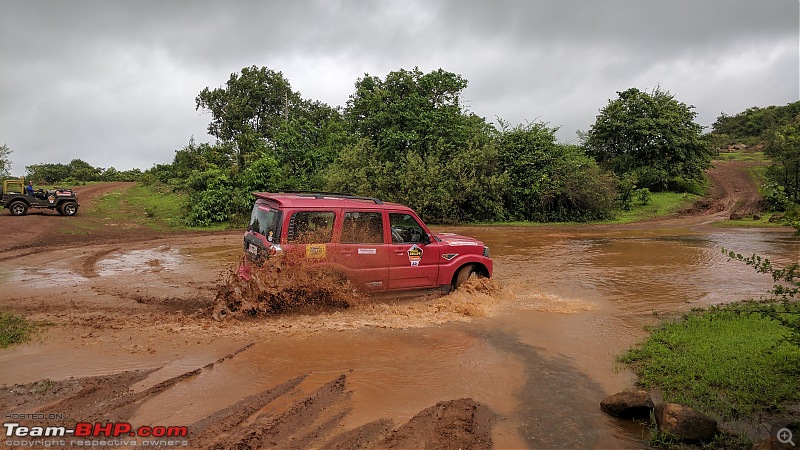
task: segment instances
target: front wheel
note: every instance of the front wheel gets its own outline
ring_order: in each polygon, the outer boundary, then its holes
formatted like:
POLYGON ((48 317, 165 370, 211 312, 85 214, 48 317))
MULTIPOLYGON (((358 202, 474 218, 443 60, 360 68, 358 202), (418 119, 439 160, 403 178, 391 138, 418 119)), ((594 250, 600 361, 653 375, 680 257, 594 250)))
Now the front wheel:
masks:
POLYGON ((60 206, 59 211, 60 212, 64 215, 69 216, 73 216, 77 213, 78 207, 77 203, 73 202, 68 202, 60 206))
POLYGON ((24 202, 20 201, 14 201, 9 207, 11 214, 17 216, 21 216, 26 214, 28 207, 24 202))
POLYGON ((473 274, 477 273, 474 265, 468 265, 461 268, 458 273, 452 286, 454 290, 457 289, 470 278, 473 274))

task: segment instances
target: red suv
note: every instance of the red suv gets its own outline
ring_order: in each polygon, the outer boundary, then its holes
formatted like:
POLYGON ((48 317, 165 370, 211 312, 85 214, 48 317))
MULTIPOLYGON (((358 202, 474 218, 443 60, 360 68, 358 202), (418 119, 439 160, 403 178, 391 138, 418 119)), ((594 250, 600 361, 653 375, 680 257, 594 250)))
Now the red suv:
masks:
POLYGON ((244 248, 247 260, 262 264, 279 254, 290 254, 328 264, 344 272, 354 284, 370 291, 392 291, 433 288, 455 288, 469 278, 472 273, 485 277, 491 277, 493 265, 488 247, 478 240, 450 233, 431 233, 413 210, 400 204, 384 202, 374 198, 337 194, 310 192, 284 192, 280 193, 254 193, 256 198, 249 226, 244 236, 244 248))

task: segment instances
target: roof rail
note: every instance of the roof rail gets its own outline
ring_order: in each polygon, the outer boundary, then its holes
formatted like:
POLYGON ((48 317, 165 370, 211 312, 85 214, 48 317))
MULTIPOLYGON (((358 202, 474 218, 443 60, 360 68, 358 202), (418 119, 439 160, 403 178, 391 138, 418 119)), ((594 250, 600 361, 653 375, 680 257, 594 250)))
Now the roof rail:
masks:
POLYGON ((378 205, 383 204, 382 200, 372 197, 358 196, 347 193, 342 193, 318 191, 300 190, 282 190, 275 193, 284 194, 296 194, 302 196, 313 197, 318 199, 329 198, 336 198, 371 201, 378 205))

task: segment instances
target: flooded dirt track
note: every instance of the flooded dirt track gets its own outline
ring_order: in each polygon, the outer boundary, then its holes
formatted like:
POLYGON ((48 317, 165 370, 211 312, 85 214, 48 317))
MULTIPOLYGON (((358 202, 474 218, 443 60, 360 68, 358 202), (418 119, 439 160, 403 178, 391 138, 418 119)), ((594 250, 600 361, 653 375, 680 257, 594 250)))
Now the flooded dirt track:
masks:
MULTIPOLYGON (((38 253, 34 248, 8 245, 0 251, 0 307, 52 324, 32 342, 0 351, 0 412, 6 414, 63 413, 66 426, 77 421, 128 421, 134 426, 189 426, 188 446, 192 448, 642 448, 643 427, 603 415, 598 404, 605 396, 633 386, 634 375, 614 362, 616 356, 645 336, 644 327, 694 307, 760 296, 772 285, 771 279, 723 256, 722 247, 747 255, 758 253, 783 263, 800 259, 800 240, 789 232, 756 230, 721 230, 679 220, 626 226, 514 228, 478 227, 447 229, 479 238, 489 245, 496 265, 493 281, 475 280, 451 295, 377 300, 347 308, 215 322, 210 318, 217 280, 241 257, 241 233, 159 235, 145 232, 122 240, 113 236, 81 238, 38 253)), ((0 223, 31 219, 0 215, 0 223)))

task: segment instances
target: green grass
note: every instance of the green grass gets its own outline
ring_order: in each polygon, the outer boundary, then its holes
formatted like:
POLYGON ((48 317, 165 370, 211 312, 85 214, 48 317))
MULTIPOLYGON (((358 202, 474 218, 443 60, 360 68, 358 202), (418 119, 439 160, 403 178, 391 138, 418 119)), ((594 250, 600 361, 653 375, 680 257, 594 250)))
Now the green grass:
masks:
POLYGON ((26 342, 30 339, 34 329, 34 325, 22 317, 8 313, 0 312, 0 348, 6 348, 14 344, 26 342))
POLYGON ((648 340, 619 357, 622 362, 630 364, 639 377, 640 384, 646 388, 661 390, 665 401, 684 404, 721 420, 733 420, 760 413, 781 411, 788 402, 800 400, 800 303, 786 301, 759 302, 751 301, 692 311, 679 321, 666 323, 652 330, 648 340))
POLYGON ((668 216, 680 210, 689 208, 695 201, 703 197, 687 193, 661 192, 657 193, 652 193, 650 201, 646 206, 635 200, 631 211, 619 211, 615 219, 604 223, 627 223, 636 222, 661 217, 668 216))
POLYGON ((108 192, 95 199, 90 208, 82 208, 80 213, 90 219, 73 227, 72 233, 89 233, 104 226, 111 224, 125 228, 137 225, 146 227, 158 231, 170 231, 203 230, 207 231, 222 230, 232 228, 242 228, 241 224, 222 223, 207 227, 188 227, 182 221, 183 205, 186 200, 186 195, 172 190, 168 185, 158 183, 151 185, 138 184, 108 192))
POLYGON ((159 184, 146 186, 138 185, 129 188, 122 201, 127 207, 127 213, 141 219, 142 224, 158 230, 165 230, 184 227, 181 221, 182 213, 182 205, 185 200, 185 194, 174 193, 167 185, 159 184))
POLYGON ((746 151, 722 152, 713 159, 716 161, 741 161, 764 162, 768 162, 768 160, 762 151, 746 151))

